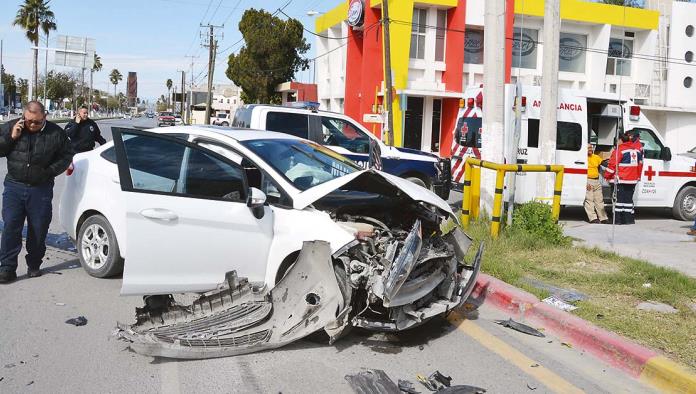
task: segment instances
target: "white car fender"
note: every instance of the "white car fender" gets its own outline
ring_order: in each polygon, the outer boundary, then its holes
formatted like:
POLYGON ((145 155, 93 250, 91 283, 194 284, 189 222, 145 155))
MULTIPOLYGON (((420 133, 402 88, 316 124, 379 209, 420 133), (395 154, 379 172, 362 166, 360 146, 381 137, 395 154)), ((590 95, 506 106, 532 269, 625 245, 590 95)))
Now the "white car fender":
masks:
POLYGON ((265 282, 271 289, 275 284, 276 276, 281 264, 286 257, 292 253, 302 249, 303 241, 324 241, 329 242, 332 254, 354 240, 354 236, 334 222, 327 213, 310 208, 301 210, 293 209, 286 209, 272 206, 274 218, 274 237, 271 245, 266 269, 265 282))

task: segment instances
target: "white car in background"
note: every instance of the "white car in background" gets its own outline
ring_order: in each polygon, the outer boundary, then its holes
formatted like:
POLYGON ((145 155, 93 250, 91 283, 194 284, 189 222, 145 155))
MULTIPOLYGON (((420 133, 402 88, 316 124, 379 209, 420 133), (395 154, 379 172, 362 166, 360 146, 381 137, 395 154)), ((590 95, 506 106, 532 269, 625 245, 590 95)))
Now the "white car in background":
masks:
POLYGON ((323 328, 334 341, 349 326, 385 331, 399 331, 415 326, 462 304, 473 288, 480 267, 481 249, 469 265, 463 258, 472 241, 450 222, 457 220, 448 204, 431 192, 399 177, 363 168, 321 145, 285 134, 254 130, 196 126, 176 126, 165 129, 140 130, 112 128, 114 141, 92 151, 75 156, 60 203, 60 219, 67 233, 75 240, 81 264, 90 275, 103 278, 123 272, 122 295, 145 295, 145 307, 137 309, 137 324, 119 327, 119 336, 138 352, 150 355, 186 358, 219 357, 281 346, 323 328), (172 293, 206 293, 188 307, 175 302, 172 293))

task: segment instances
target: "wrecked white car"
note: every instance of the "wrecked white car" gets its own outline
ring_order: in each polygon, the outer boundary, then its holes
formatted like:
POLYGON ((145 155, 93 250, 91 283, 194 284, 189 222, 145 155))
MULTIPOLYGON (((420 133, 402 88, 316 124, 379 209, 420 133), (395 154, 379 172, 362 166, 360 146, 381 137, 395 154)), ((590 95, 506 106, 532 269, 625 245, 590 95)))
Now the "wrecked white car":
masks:
POLYGON ((67 230, 70 226, 80 249, 99 250, 99 239, 82 238, 86 212, 103 217, 113 241, 111 249, 125 259, 122 294, 144 296, 145 306, 136 310, 137 320, 134 325, 119 325, 117 335, 141 354, 176 358, 202 358, 228 356, 279 347, 323 329, 332 343, 351 326, 390 332, 409 329, 462 304, 472 290, 480 267, 481 251, 468 263, 464 260, 471 240, 449 222, 457 220, 447 203, 428 190, 400 178, 377 171, 362 169, 347 159, 319 145, 284 134, 211 127, 172 127, 163 132, 114 129, 114 146, 77 158, 65 193, 85 192, 85 197, 68 207, 61 206, 61 217, 67 230), (116 199, 101 196, 109 206, 98 208, 99 193, 89 192, 90 171, 107 171, 103 151, 109 150, 112 190, 104 192, 119 195, 116 199), (172 293, 203 293, 190 306, 176 303, 172 293))

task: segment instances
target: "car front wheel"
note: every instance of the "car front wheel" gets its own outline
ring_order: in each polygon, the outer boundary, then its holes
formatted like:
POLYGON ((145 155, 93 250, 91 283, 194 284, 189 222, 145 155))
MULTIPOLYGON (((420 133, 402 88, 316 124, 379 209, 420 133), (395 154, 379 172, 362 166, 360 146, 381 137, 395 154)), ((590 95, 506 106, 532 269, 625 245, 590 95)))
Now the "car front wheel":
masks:
POLYGON ((81 265, 90 276, 104 278, 120 274, 123 270, 124 261, 121 256, 117 240, 114 232, 107 219, 101 215, 95 215, 86 219, 81 225, 79 229, 78 236, 77 248, 81 265))

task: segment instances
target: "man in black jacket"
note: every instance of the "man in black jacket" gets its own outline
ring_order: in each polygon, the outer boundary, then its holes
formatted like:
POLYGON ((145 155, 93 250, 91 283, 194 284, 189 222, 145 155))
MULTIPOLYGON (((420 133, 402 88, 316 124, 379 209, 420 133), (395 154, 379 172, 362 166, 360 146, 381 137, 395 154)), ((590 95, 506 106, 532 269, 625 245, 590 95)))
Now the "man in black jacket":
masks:
POLYGON ((8 283, 16 280, 17 259, 22 247, 22 230, 26 219, 28 227, 26 243, 27 252, 26 259, 29 278, 41 276, 40 266, 46 250, 45 240, 52 217, 52 205, 54 178, 66 170, 72 162, 73 152, 67 135, 58 125, 46 121, 44 106, 36 101, 30 101, 25 107, 22 118, 7 123, 0 128, 0 157, 6 157, 8 173, 5 179, 2 206, 2 217, 4 224, 0 241, 0 283, 8 283))
POLYGON ((101 135, 99 127, 93 120, 88 117, 88 109, 85 105, 79 108, 77 116, 65 126, 65 130, 71 142, 74 153, 79 153, 92 150, 95 146, 95 142, 97 142, 101 145, 105 144, 106 140, 101 135))

